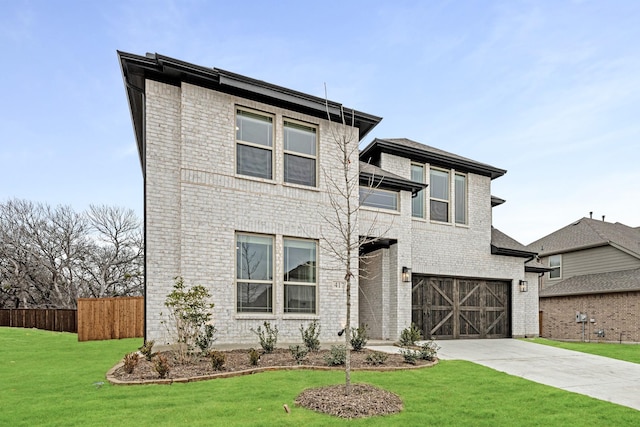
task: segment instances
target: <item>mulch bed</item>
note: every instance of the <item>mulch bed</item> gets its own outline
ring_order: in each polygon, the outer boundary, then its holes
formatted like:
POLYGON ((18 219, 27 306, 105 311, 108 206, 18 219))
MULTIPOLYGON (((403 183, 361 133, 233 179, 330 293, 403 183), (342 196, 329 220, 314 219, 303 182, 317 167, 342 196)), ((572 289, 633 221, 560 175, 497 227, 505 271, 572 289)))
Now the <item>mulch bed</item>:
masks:
MULTIPOLYGON (((151 362, 141 356, 132 374, 125 373, 122 362, 112 368, 107 374, 107 378, 112 384, 125 385, 154 383, 159 384, 169 384, 175 382, 189 382, 236 376, 271 370, 293 369, 344 370, 344 366, 328 367, 325 358, 329 351, 325 350, 309 353, 301 366, 297 364, 288 349, 277 349, 270 353, 261 355, 258 365, 254 366, 249 363, 249 350, 236 350, 222 351, 226 359, 222 370, 218 371, 214 370, 208 357, 197 357, 192 363, 184 364, 177 363, 173 352, 162 352, 169 362, 170 370, 165 379, 160 379, 151 362)), ((344 384, 305 390, 296 399, 296 404, 312 410, 344 418, 357 418, 396 413, 402 410, 402 403, 399 397, 392 393, 367 384, 353 384, 353 389, 349 396, 345 396, 344 384)), ((366 349, 359 352, 351 352, 351 370, 371 370, 380 371, 419 368, 434 365, 437 361, 417 360, 415 365, 407 364, 401 354, 388 354, 384 364, 374 366, 366 361, 367 356, 374 351, 366 349)))

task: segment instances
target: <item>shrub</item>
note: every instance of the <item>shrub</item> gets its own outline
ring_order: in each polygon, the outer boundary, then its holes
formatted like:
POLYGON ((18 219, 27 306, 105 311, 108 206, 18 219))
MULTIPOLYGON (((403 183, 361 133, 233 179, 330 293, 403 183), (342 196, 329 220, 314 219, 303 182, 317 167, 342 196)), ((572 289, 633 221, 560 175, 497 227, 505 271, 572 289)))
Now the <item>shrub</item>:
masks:
POLYGON ((388 357, 388 355, 387 354, 382 352, 375 351, 373 352, 368 354, 365 360, 368 364, 376 366, 377 365, 381 365, 385 363, 388 357))
POLYGON ((345 345, 335 345, 331 347, 329 354, 325 355, 324 359, 328 366, 335 366, 344 365, 346 358, 346 349, 345 345))
POLYGON ((130 353, 126 354, 124 358, 124 369, 127 374, 132 374, 134 370, 138 363, 139 359, 138 355, 135 351, 130 353))
POLYGON ((368 338, 367 331, 367 325, 363 325, 357 328, 352 328, 352 332, 350 342, 352 349, 357 352, 362 350, 366 346, 368 338))
POLYGON ((249 351, 249 361, 250 365, 255 366, 257 366, 259 362, 261 355, 256 349, 252 348, 249 351))
POLYGON ((184 363, 192 359, 193 351, 195 349, 197 340, 202 334, 206 325, 210 322, 212 315, 210 311, 215 305, 207 302, 211 296, 207 289, 200 285, 194 286, 187 290, 181 277, 176 277, 173 290, 166 298, 164 304, 169 310, 169 317, 172 322, 162 321, 170 334, 174 335, 175 341, 178 345, 177 356, 178 363, 184 363))
POLYGON ((149 340, 151 341, 145 341, 143 345, 144 346, 139 347, 139 350, 143 356, 144 356, 147 361, 151 361, 154 354, 152 350, 155 342, 154 340, 149 340))
POLYGON ((422 340, 422 332, 417 328, 415 324, 412 323, 410 328, 405 328, 401 333, 399 342, 401 346, 411 346, 415 345, 416 341, 422 340))
POLYGON ((306 329, 305 329, 301 323, 300 330, 302 337, 303 342, 308 351, 318 351, 320 348, 320 342, 319 337, 321 328, 319 324, 315 321, 310 322, 306 329))
POLYGON ((159 377, 163 379, 167 377, 167 376, 170 371, 170 366, 168 361, 166 357, 160 354, 156 354, 153 359, 153 366, 154 370, 158 373, 159 377))
POLYGON ((412 349, 406 348, 402 348, 399 353, 403 356, 405 364, 406 363, 410 363, 409 364, 415 365, 417 360, 420 358, 420 352, 412 349))
POLYGON ((211 351, 213 344, 215 341, 214 335, 217 331, 214 325, 210 324, 205 324, 201 332, 196 339, 196 344, 203 354, 207 354, 211 351))
POLYGON ((212 367, 215 371, 219 371, 222 370, 224 365, 226 361, 226 357, 224 353, 217 351, 213 351, 209 353, 209 357, 211 361, 212 367))
POLYGON ((290 345, 289 348, 290 351, 292 356, 298 365, 300 365, 305 357, 306 357, 308 353, 308 349, 304 346, 296 345, 290 345))
POLYGON ((437 354, 437 350, 440 349, 434 341, 426 341, 420 348, 419 352, 420 354, 419 358, 425 360, 430 361, 434 360, 437 354))
POLYGON ((277 343, 278 331, 277 326, 271 327, 271 324, 266 321, 263 323, 264 331, 260 325, 255 331, 252 327, 251 331, 258 335, 260 342, 261 346, 266 353, 270 353, 274 350, 277 343))

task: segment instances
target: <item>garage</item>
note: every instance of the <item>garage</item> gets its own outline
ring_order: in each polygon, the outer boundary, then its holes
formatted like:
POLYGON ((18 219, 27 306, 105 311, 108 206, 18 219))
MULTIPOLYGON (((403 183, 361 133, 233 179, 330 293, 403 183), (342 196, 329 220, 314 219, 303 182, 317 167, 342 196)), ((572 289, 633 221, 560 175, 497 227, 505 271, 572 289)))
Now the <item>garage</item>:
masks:
POLYGON ((432 339, 504 338, 511 337, 511 317, 510 306, 511 282, 507 281, 445 277, 433 277, 414 274, 412 282, 412 322, 421 329, 425 338, 432 339))

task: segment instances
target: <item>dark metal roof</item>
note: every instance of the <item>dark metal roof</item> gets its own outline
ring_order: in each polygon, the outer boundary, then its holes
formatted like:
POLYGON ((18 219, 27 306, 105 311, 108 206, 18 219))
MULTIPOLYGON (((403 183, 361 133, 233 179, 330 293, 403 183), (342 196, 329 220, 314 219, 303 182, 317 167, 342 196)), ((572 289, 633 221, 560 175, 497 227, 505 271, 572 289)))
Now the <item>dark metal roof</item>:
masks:
POLYGON ((414 194, 427 187, 427 184, 415 182, 384 170, 379 167, 361 161, 359 164, 359 176, 360 184, 375 187, 397 191, 402 190, 410 191, 414 194))
POLYGON ((535 257, 536 253, 529 250, 523 245, 494 227, 491 228, 491 253, 495 255, 501 255, 518 257, 529 258, 535 257))
POLYGON ((492 195, 491 198, 491 206, 494 207, 498 206, 506 202, 506 200, 492 195))
POLYGON ((393 139, 376 139, 360 152, 360 158, 362 161, 379 164, 380 156, 383 152, 407 158, 415 161, 458 170, 462 172, 470 172, 485 176, 489 176, 493 179, 504 175, 507 171, 451 153, 404 138, 397 139, 393 139))
POLYGON ((287 109, 327 120, 328 112, 331 121, 352 125, 359 129, 359 138, 363 139, 383 118, 344 107, 342 104, 247 77, 220 69, 204 67, 158 54, 149 54, 143 56, 117 51, 120 62, 132 117, 133 124, 139 152, 144 170, 144 96, 146 78, 178 86, 184 82, 287 109))
POLYGON ((549 297, 575 295, 597 294, 636 291, 640 291, 640 269, 627 270, 578 276, 575 276, 543 289, 540 293, 540 297, 549 297))
POLYGON ((633 256, 640 258, 640 230, 618 223, 613 223, 587 218, 583 218, 526 246, 529 250, 536 251, 542 256, 575 251, 600 246, 611 245, 623 250, 633 256))

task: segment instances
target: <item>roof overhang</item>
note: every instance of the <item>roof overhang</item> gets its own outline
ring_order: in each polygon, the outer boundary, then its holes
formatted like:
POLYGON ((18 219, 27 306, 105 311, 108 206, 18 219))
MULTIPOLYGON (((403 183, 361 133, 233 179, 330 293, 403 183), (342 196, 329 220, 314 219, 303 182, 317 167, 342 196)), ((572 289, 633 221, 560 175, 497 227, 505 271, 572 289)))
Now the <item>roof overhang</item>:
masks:
POLYGON ((533 259, 537 254, 534 252, 524 251, 515 249, 499 247, 492 244, 491 247, 491 254, 495 255, 499 255, 515 257, 528 258, 533 259))
POLYGON ((145 80, 150 79, 172 85, 179 86, 184 82, 294 111, 323 119, 356 127, 359 131, 359 137, 361 141, 383 118, 344 107, 340 103, 331 101, 216 68, 203 67, 158 54, 149 54, 143 56, 117 51, 128 98, 137 143, 142 165, 144 171, 144 108, 145 80))
POLYGON ((397 239, 383 238, 376 238, 361 236, 361 239, 368 241, 360 246, 360 255, 365 255, 367 254, 383 248, 387 249, 398 242, 397 239))

